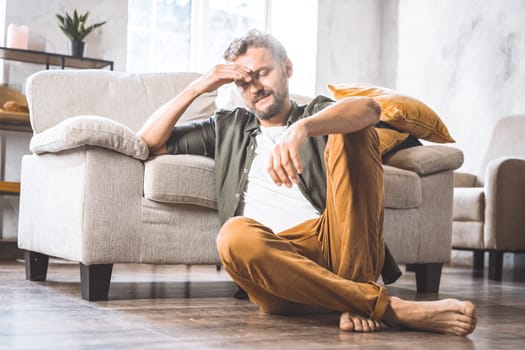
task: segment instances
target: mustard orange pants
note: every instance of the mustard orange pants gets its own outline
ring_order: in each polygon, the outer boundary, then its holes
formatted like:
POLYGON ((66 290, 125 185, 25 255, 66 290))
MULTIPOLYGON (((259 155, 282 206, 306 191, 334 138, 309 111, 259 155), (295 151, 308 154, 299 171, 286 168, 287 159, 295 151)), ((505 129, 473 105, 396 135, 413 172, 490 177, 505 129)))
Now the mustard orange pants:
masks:
POLYGON ((319 218, 307 221, 292 228, 276 234, 268 228, 254 220, 241 216, 232 218, 223 225, 216 240, 222 263, 235 282, 247 292, 251 301, 257 304, 263 312, 289 314, 322 310, 347 311, 375 319, 381 319, 389 302, 385 288, 375 283, 383 267, 384 255, 383 224, 384 202, 383 177, 377 132, 372 126, 354 133, 329 135, 324 157, 327 176, 326 208, 319 218))

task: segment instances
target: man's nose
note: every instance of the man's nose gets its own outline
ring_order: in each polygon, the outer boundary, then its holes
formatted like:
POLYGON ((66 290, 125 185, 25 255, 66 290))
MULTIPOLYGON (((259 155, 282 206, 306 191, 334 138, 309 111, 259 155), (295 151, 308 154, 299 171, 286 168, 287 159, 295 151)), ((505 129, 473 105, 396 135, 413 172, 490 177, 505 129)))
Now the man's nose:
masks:
POLYGON ((253 77, 249 84, 251 93, 255 93, 259 92, 262 88, 262 85, 258 79, 255 79, 253 77))

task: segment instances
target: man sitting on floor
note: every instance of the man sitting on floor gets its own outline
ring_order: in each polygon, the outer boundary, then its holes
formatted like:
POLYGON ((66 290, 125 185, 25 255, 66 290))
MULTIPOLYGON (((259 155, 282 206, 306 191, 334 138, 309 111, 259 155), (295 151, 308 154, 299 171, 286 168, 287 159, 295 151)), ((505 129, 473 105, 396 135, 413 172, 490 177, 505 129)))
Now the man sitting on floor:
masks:
POLYGON ((205 155, 215 159, 219 215, 223 224, 217 239, 219 254, 224 267, 234 280, 264 312, 286 314, 332 310, 341 311, 340 326, 342 330, 368 332, 391 326, 463 335, 471 333, 476 326, 475 307, 471 302, 452 299, 430 302, 416 302, 388 296, 385 287, 375 284, 385 264, 385 245, 383 237, 383 221, 384 205, 383 176, 378 137, 374 127, 379 120, 381 109, 375 101, 366 97, 349 97, 336 102, 322 96, 315 97, 307 106, 299 106, 289 98, 288 84, 293 68, 284 48, 272 35, 253 30, 233 41, 225 53, 226 64, 219 64, 210 72, 202 76, 154 113, 138 134, 145 141, 153 155, 182 153, 205 155), (220 110, 207 120, 181 126, 175 126, 181 115, 198 96, 232 82, 236 82, 249 109, 239 108, 232 111, 220 110))

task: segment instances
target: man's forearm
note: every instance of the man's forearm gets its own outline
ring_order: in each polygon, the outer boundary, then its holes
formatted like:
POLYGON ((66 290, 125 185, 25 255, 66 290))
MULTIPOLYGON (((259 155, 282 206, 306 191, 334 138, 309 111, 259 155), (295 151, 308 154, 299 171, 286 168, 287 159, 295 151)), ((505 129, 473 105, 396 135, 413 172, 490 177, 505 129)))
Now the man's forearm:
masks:
POLYGON ((340 134, 345 134, 354 132, 375 124, 379 121, 381 110, 380 106, 373 99, 366 97, 350 97, 339 101, 308 118, 301 120, 304 125, 308 137, 328 135, 337 133, 340 134))
POLYGON ((159 154, 166 153, 166 143, 171 133, 173 127, 180 118, 184 112, 189 106, 200 94, 195 88, 190 85, 175 97, 169 101, 156 111, 147 121, 143 127, 139 130, 137 134, 148 146, 151 154, 159 154))
POLYGON ((213 91, 223 85, 237 80, 242 81, 251 81, 250 72, 248 68, 234 64, 219 64, 206 74, 198 78, 179 94, 155 112, 137 134, 148 146, 151 154, 161 154, 167 152, 166 143, 171 134, 172 128, 192 102, 199 96, 204 93, 213 91))

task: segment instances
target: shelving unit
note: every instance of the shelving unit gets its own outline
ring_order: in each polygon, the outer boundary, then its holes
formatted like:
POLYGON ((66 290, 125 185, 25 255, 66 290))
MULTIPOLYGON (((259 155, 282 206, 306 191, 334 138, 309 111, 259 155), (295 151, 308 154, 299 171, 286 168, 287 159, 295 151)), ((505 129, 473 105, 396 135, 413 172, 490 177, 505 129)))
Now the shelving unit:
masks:
MULTIPOLYGON (((17 246, 17 242, 15 238, 7 238, 3 237, 4 206, 7 200, 4 196, 18 196, 20 192, 20 182, 5 181, 6 154, 7 138, 7 132, 20 132, 29 133, 33 131, 30 126, 29 113, 6 111, 0 108, 0 193, 1 197, 0 218, 0 260, 11 260, 19 258, 22 254, 17 246)), ((25 103, 26 99, 21 93, 4 86, 0 86, 0 107, 2 107, 6 101, 12 100, 18 103, 25 103)))
POLYGON ((44 64, 48 70, 52 66, 60 67, 62 69, 68 68, 87 69, 102 69, 108 66, 110 70, 113 70, 113 61, 110 61, 85 57, 76 57, 69 55, 60 54, 41 51, 16 49, 3 47, 0 47, 0 59, 10 60, 36 64, 44 64))

